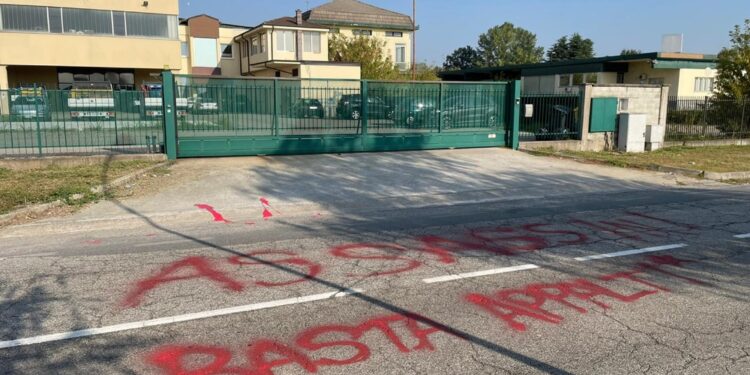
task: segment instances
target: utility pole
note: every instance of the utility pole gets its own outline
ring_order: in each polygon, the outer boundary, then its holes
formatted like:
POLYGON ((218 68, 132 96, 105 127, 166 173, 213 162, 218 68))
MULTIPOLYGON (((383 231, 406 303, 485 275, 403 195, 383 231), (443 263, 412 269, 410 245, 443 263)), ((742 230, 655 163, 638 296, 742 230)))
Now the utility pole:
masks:
POLYGON ((413 24, 412 43, 412 68, 411 66, 412 74, 412 80, 416 80, 416 0, 413 0, 413 15, 412 20, 413 24))

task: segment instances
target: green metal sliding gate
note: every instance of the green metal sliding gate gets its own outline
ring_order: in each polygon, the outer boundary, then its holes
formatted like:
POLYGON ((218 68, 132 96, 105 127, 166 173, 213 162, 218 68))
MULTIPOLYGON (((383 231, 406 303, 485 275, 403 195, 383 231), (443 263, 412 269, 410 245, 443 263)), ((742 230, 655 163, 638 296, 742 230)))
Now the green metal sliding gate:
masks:
POLYGON ((169 158, 360 152, 482 147, 517 146, 520 87, 519 82, 465 83, 431 82, 427 83, 342 80, 229 79, 189 76, 173 76, 167 71, 164 75, 165 82, 174 82, 164 88, 166 150, 169 158))

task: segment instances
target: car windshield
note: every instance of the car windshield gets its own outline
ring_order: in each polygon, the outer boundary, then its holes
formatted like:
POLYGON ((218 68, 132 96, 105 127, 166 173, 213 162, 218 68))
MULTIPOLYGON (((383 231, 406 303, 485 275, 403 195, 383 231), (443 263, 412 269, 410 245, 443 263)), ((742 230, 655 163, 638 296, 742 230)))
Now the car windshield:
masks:
POLYGON ((19 105, 29 105, 40 104, 44 104, 44 100, 42 98, 24 97, 18 97, 14 102, 14 104, 19 105))

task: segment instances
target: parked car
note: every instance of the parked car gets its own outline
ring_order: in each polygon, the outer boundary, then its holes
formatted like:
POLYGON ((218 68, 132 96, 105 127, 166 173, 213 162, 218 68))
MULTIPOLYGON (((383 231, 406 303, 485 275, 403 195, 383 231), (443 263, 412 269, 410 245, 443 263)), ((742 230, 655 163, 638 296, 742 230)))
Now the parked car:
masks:
POLYGON ((19 96, 11 103, 11 114, 14 118, 23 119, 41 119, 46 121, 51 119, 51 114, 50 114, 46 99, 42 96, 19 96))
POLYGON ((442 127, 446 129, 451 128, 496 126, 498 123, 497 109, 495 104, 487 96, 473 95, 468 96, 459 96, 446 98, 443 102, 441 111, 442 121, 442 127))
MULTIPOLYGON (((362 115, 362 102, 361 95, 357 94, 350 95, 343 95, 337 104, 336 113, 338 118, 359 120, 362 115)), ((369 118, 376 119, 392 119, 394 115, 393 107, 387 104, 382 98, 376 97, 368 97, 368 112, 369 118)))
POLYGON ((303 99, 305 98, 297 100, 292 106, 291 109, 291 114, 293 117, 304 118, 319 118, 321 119, 325 117, 325 111, 323 106, 318 99, 303 99))
POLYGON ((433 125, 437 128, 437 122, 439 111, 436 98, 403 98, 396 101, 396 125, 405 125, 410 127, 414 126, 433 125))

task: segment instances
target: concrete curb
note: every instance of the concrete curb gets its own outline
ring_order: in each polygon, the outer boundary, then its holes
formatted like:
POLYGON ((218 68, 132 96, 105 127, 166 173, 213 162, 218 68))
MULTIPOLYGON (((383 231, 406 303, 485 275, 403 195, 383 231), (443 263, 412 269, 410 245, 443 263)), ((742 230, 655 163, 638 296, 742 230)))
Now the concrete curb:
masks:
MULTIPOLYGON (((27 215, 31 213, 42 213, 50 209, 60 207, 66 203, 62 200, 58 200, 53 202, 37 204, 21 208, 10 212, 6 214, 0 215, 0 227, 4 226, 8 223, 16 219, 21 216, 27 215)), ((107 189, 118 187, 136 179, 141 175, 149 172, 157 168, 170 164, 170 162, 163 162, 129 174, 114 180, 107 185, 107 189)), ((106 188, 102 185, 91 188, 92 192, 97 194, 103 192, 106 188)))
POLYGON ((710 172, 706 171, 703 176, 707 179, 719 181, 732 180, 739 180, 750 179, 750 171, 742 172, 728 172, 724 173, 710 172))
MULTIPOLYGON (((730 172, 722 173, 698 170, 649 164, 642 166, 634 166, 624 165, 619 167, 631 168, 676 174, 699 179, 706 179, 716 181, 737 180, 750 179, 750 171, 746 172, 730 172)), ((534 150, 520 150, 532 155, 554 157, 580 162, 586 164, 592 164, 618 167, 618 166, 604 161, 587 159, 578 157, 534 150)))

